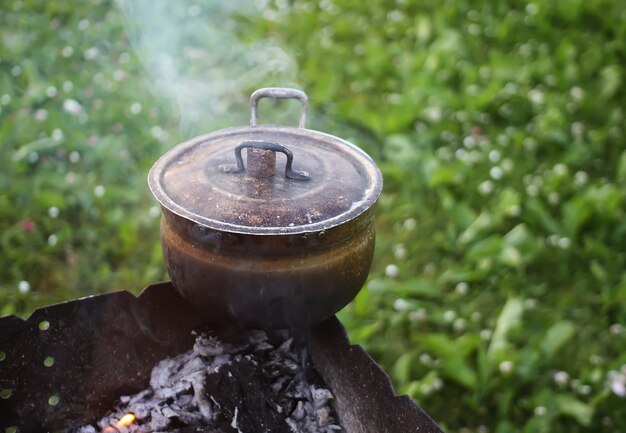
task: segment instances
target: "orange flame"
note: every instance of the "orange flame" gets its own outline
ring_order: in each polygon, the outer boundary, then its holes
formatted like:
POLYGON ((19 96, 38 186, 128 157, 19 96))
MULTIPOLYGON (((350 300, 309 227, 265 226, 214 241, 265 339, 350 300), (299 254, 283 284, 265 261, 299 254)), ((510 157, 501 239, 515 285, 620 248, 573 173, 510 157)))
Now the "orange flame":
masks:
POLYGON ((136 418, 134 414, 129 413, 123 416, 115 425, 115 427, 111 426, 108 426, 101 430, 101 433, 118 433, 120 428, 128 426, 134 422, 136 418))
POLYGON ((125 415, 117 422, 116 426, 118 427, 122 427, 127 426, 133 423, 134 422, 136 417, 132 414, 131 415, 130 413, 125 415))

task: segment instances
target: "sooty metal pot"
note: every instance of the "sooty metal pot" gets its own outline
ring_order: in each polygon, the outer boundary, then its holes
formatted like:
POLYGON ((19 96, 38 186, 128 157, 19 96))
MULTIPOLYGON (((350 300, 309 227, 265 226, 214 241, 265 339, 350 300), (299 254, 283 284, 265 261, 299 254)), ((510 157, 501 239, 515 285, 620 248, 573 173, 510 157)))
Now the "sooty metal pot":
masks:
POLYGON ((181 295, 194 304, 210 319, 220 320, 233 319, 247 326, 267 328, 305 327, 331 316, 354 298, 364 283, 371 265, 374 245, 374 207, 382 188, 382 177, 373 160, 364 152, 349 142, 321 132, 306 129, 307 96, 295 89, 267 88, 258 90, 251 96, 251 126, 223 129, 182 143, 161 157, 152 168, 149 175, 150 189, 162 206, 161 235, 164 257, 172 282, 181 295), (302 105, 299 128, 257 124, 258 100, 264 97, 280 99, 296 98, 302 105))

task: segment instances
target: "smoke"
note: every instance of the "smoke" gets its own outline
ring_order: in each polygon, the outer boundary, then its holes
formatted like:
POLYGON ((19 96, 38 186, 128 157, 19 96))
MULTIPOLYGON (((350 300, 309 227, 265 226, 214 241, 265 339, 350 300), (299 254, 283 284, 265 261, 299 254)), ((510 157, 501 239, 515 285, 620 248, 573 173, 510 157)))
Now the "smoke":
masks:
POLYGON ((252 89, 267 86, 299 87, 296 83, 297 70, 294 60, 274 41, 267 39, 249 38, 246 23, 254 22, 264 11, 251 0, 209 0, 199 1, 177 0, 116 0, 117 5, 124 15, 127 33, 149 76, 155 91, 176 107, 180 120, 180 128, 183 135, 192 135, 227 126, 242 125, 242 119, 247 119, 248 99, 252 89))

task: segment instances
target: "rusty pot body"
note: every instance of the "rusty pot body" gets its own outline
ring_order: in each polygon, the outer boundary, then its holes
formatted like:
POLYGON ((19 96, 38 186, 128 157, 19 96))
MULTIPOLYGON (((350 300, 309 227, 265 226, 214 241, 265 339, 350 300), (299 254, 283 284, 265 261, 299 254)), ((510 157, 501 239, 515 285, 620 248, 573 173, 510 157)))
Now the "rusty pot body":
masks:
POLYGON ((307 327, 331 316, 353 299, 365 282, 370 268, 374 249, 374 206, 382 187, 382 179, 374 163, 364 152, 343 140, 313 130, 275 126, 255 126, 226 129, 191 140, 178 146, 160 159, 151 170, 149 181, 151 189, 162 205, 161 236, 164 257, 172 282, 180 294, 203 311, 208 320, 222 321, 232 319, 246 326, 266 328, 307 327), (287 155, 285 174, 275 169, 277 152, 287 155), (246 147, 248 151, 245 166, 241 152, 246 147))
POLYGON ((374 224, 373 211, 369 211, 351 222, 323 232, 301 234, 260 236, 226 232, 205 228, 165 210, 161 222, 161 236, 164 255, 170 277, 180 294, 201 308, 211 318, 220 321, 231 319, 248 326, 268 328, 304 327, 332 316, 355 297, 367 278, 374 250, 374 224))

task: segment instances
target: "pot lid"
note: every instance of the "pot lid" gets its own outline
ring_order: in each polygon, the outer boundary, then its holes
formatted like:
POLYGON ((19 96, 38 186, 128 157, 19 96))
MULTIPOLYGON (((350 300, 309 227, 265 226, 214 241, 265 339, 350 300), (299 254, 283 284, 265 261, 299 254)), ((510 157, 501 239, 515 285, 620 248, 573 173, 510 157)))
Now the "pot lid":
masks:
POLYGON ((251 98, 252 107, 251 126, 224 129, 192 139, 175 147, 160 158, 151 169, 148 180, 151 191, 164 207, 175 214, 212 229, 249 234, 294 234, 325 230, 355 218, 374 205, 382 189, 382 177, 374 161, 363 151, 347 141, 321 132, 305 129, 307 101, 305 93, 291 89, 269 88, 256 91, 251 98), (257 103, 261 97, 296 98, 303 102, 299 128, 267 125, 257 126, 257 103))

